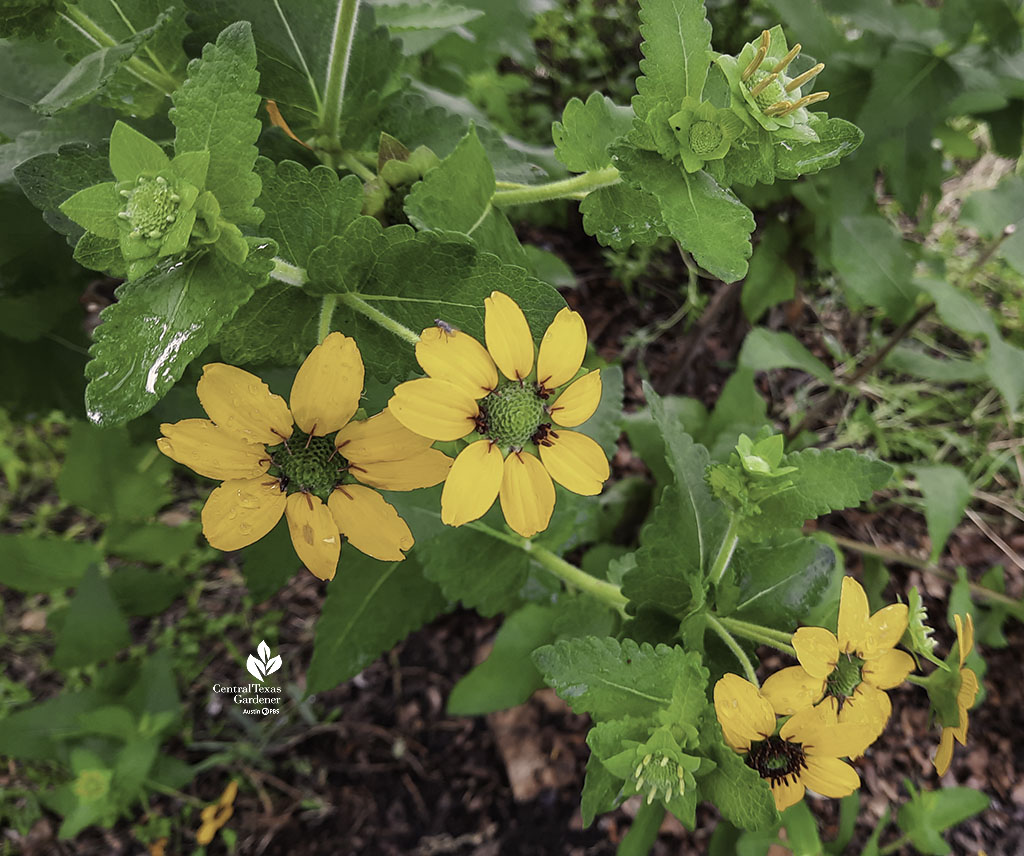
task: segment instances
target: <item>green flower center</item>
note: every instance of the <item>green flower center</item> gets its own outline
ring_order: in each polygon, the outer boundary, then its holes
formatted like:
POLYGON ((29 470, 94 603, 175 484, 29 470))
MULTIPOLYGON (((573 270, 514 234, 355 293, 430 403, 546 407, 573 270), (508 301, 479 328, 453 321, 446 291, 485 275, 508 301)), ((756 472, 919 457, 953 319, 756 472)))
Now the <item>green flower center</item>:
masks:
POLYGON ((272 464, 267 474, 281 480, 283 489, 289 494, 301 491, 314 494, 326 502, 334 488, 344 482, 349 464, 336 450, 333 434, 325 436, 311 436, 296 428, 288 440, 268 449, 272 464))
POLYGON ((172 223, 176 220, 180 199, 166 179, 162 176, 150 177, 140 176, 132 190, 122 190, 121 193, 127 200, 126 208, 118 215, 127 221, 136 237, 159 238, 163 236, 172 223))
MULTIPOLYGON (((755 103, 763 110, 775 103, 785 99, 786 94, 781 76, 779 77, 754 96, 755 103)), ((747 89, 752 90, 765 79, 770 76, 768 72, 758 71, 746 82, 747 89)))
POLYGON ((689 131, 689 140, 690 148, 696 156, 705 156, 714 152, 722 144, 723 136, 721 128, 715 123, 705 120, 698 120, 691 125, 689 131))
POLYGON ((480 412, 479 431, 504 449, 509 448, 521 449, 537 434, 546 418, 543 399, 539 395, 534 385, 508 382, 486 396, 479 404, 480 412))
POLYGON ((647 800, 649 805, 659 792, 663 793, 665 801, 671 799, 674 794, 681 795, 684 791, 684 770, 682 766, 659 751, 645 755, 638 765, 634 774, 637 791, 648 791, 647 800))
POLYGON ((836 667, 826 680, 826 694, 836 697, 841 702, 852 695, 857 686, 862 682, 862 667, 865 661, 851 654, 852 655, 841 655, 836 667))
POLYGON ((759 773, 762 778, 768 779, 773 783, 784 781, 791 775, 798 777, 801 770, 807 767, 806 756, 801 743, 791 742, 775 734, 762 741, 753 742, 745 760, 747 765, 759 773))
POLYGON ((110 770, 83 770, 73 784, 73 792, 82 800, 87 802, 99 800, 108 793, 112 774, 110 770))

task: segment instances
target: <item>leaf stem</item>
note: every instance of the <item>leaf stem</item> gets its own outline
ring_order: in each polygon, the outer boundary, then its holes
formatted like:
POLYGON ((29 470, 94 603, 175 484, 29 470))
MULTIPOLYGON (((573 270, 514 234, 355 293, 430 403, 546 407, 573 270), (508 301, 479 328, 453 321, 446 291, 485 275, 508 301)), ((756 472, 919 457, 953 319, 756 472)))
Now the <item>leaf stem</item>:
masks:
POLYGON ((515 184, 508 182, 501 182, 501 189, 496 189, 491 200, 492 205, 498 207, 539 202, 562 198, 572 197, 581 192, 587 192, 619 183, 622 179, 618 170, 614 166, 592 171, 573 176, 569 178, 539 185, 515 184))
POLYGON ((361 162, 354 153, 348 152, 344 152, 341 156, 341 163, 365 182, 371 181, 376 178, 376 174, 361 162))
POLYGON ((910 839, 910 834, 904 834, 896 840, 885 846, 880 848, 878 852, 883 855, 893 853, 901 849, 903 845, 907 843, 910 839))
POLYGON ((327 294, 322 297, 318 326, 317 341, 322 343, 331 331, 331 323, 338 299, 338 295, 334 294, 327 294))
POLYGON ((351 292, 346 292, 334 296, 343 304, 365 316, 407 343, 414 345, 419 341, 419 335, 410 329, 381 312, 361 298, 358 294, 351 292))
POLYGON ((735 515, 730 515, 729 525, 710 571, 710 578, 715 585, 720 584, 735 552, 739 538, 739 517, 735 515))
POLYGON ((723 623, 711 613, 706 613, 705 617, 708 625, 722 640, 734 655, 741 665, 749 681, 756 687, 760 686, 757 678, 755 669, 749 658, 723 623))
POLYGON ((274 267, 270 274, 272 278, 291 286, 296 287, 300 287, 306 283, 308 279, 305 269, 292 264, 279 257, 274 257, 274 267))
POLYGON ((629 829, 616 850, 616 856, 648 856, 655 842, 667 809, 660 801, 648 803, 644 801, 640 806, 629 829))
POLYGON ((708 618, 718 623, 730 633, 755 642, 771 646, 796 658, 796 652, 791 643, 791 634, 768 627, 729 617, 720 617, 709 614, 708 618))
POLYGON ((322 117, 322 129, 334 141, 340 141, 342 108, 358 9, 359 0, 339 0, 328 61, 327 76, 324 97, 324 113, 322 117))

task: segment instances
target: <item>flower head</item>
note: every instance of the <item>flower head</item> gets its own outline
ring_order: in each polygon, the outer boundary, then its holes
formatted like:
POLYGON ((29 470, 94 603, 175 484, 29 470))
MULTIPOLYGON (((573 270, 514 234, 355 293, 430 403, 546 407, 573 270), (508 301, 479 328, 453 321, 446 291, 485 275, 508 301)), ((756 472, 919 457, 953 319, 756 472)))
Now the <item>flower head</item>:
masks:
POLYGON ((837 634, 820 627, 804 627, 797 630, 792 641, 801 665, 782 669, 765 680, 762 691, 777 713, 786 715, 814 705, 827 696, 827 703, 837 714, 839 723, 861 723, 872 727, 867 741, 853 756, 861 754, 880 734, 891 713, 891 703, 885 691, 902 683, 915 665, 909 654, 894 649, 907 627, 907 607, 903 604, 892 604, 871 615, 863 588, 851 577, 843 577, 837 634))
POLYGON ((598 443, 586 435, 566 429, 583 424, 595 411, 601 398, 601 376, 597 369, 574 380, 581 367, 588 339, 582 317, 567 308, 561 309, 546 331, 536 357, 532 335, 521 308, 507 295, 495 290, 485 302, 485 347, 474 338, 447 325, 424 329, 416 348, 417 360, 428 376, 398 385, 387 407, 403 426, 429 439, 451 441, 469 437, 473 440, 460 452, 447 477, 441 499, 443 523, 459 526, 483 516, 498 496, 508 525, 525 538, 546 529, 556 500, 552 479, 569 490, 582 495, 598 495, 609 474, 608 462, 598 443))
POLYGON ((709 102, 701 102, 688 95, 683 101, 680 110, 668 117, 669 124, 674 132, 678 146, 678 154, 687 172, 695 172, 701 169, 706 161, 721 159, 727 154, 732 144, 745 130, 743 123, 733 111, 716 107, 709 102))
POLYGON ((222 793, 217 802, 203 808, 201 812, 201 825, 196 834, 196 842, 204 847, 212 842, 215 835, 227 822, 233 814, 233 806, 238 790, 237 782, 232 780, 222 793))
POLYGON ((791 716, 776 734, 776 716, 771 703, 754 685, 734 674, 726 674, 714 687, 714 707, 726 742, 735 751, 744 755, 747 764, 769 782, 778 810, 782 811, 801 800, 807 788, 828 797, 843 797, 858 789, 860 782, 857 772, 840 758, 852 755, 864 740, 868 727, 858 723, 839 723, 833 709, 828 706, 808 707, 791 716))
POLYGON ((411 531, 393 507, 373 488, 403 491, 435 485, 444 480, 452 460, 431 447, 431 441, 404 429, 387 410, 364 421, 351 421, 358 408, 364 377, 363 363, 355 341, 335 331, 313 349, 296 374, 291 391, 291 408, 252 373, 220 363, 206 365, 196 391, 210 420, 190 419, 160 426, 164 436, 156 442, 163 453, 207 477, 225 480, 209 496, 202 513, 203 531, 211 545, 222 550, 238 550, 264 537, 285 515, 295 550, 307 568, 321 579, 333 579, 339 559, 342 535, 360 551, 383 561, 401 561, 413 542, 411 531))
POLYGON ((955 686, 949 688, 955 692, 956 706, 958 717, 956 726, 944 723, 941 740, 933 762, 939 776, 945 775, 951 763, 954 738, 965 746, 968 727, 968 712, 973 705, 979 690, 979 683, 973 670, 964 666, 967 656, 973 648, 974 629, 972 616, 968 613, 963 619, 959 614, 954 615, 957 637, 956 647, 959 667, 951 673, 955 686))

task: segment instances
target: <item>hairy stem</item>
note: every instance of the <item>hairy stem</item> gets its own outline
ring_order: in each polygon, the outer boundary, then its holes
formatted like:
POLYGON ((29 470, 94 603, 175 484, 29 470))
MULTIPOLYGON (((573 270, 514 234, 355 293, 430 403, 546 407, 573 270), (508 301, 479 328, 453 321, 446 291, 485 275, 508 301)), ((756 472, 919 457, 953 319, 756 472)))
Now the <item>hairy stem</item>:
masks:
POLYGON ((562 198, 573 197, 582 192, 586 192, 619 183, 622 179, 619 172, 614 166, 575 175, 570 178, 539 185, 517 185, 507 182, 502 183, 502 189, 496 189, 490 202, 496 207, 533 203, 562 198))
POLYGON ((322 297, 318 326, 317 341, 322 342, 328 336, 331 331, 331 324, 338 297, 336 294, 329 294, 322 297))
POLYGON ((739 540, 738 530, 739 526, 739 518, 734 515, 730 517, 729 525, 713 564, 710 573, 710 578, 715 585, 720 584, 731 561, 739 540))
POLYGON ((324 113, 322 117, 322 129, 333 141, 339 141, 341 129, 342 108, 358 9, 359 0, 340 0, 330 49, 324 98, 324 113))
POLYGON ((305 269, 292 264, 279 257, 274 257, 274 268, 270 273, 270 277, 290 286, 299 287, 305 284, 308 280, 305 269))
POLYGON ((720 620, 708 612, 705 617, 708 625, 722 640, 734 655, 743 668, 747 679, 756 687, 760 686, 756 676, 755 668, 732 634, 723 624, 720 620))
POLYGON ((762 644, 770 646, 796 657, 796 652, 791 643, 791 634, 768 627, 729 617, 717 617, 709 615, 709 620, 713 619, 731 634, 762 644))
POLYGON ((376 174, 361 162, 354 153, 346 152, 341 157, 341 163, 365 182, 371 181, 376 178, 376 174))
POLYGON ((349 292, 337 295, 337 299, 343 304, 373 321, 399 338, 414 346, 420 339, 418 334, 378 310, 357 294, 349 292))

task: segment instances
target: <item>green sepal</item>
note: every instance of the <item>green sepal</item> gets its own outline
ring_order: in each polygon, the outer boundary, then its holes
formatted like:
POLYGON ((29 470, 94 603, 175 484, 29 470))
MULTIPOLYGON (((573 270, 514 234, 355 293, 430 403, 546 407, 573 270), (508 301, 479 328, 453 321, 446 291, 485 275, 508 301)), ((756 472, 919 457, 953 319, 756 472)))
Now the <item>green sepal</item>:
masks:
POLYGON ((913 654, 922 656, 944 669, 950 668, 944 662, 935 655, 936 640, 932 636, 934 629, 927 624, 928 618, 926 609, 918 589, 915 585, 908 590, 908 621, 907 628, 900 642, 913 654))
POLYGON ((961 687, 962 680, 958 661, 955 656, 955 652, 951 652, 943 669, 936 669, 927 677, 918 682, 925 687, 936 721, 943 727, 959 727, 961 723, 957 696, 961 687))
POLYGON ((215 249, 224 255, 228 260, 237 265, 241 265, 245 261, 248 251, 248 245, 239 228, 232 223, 220 220, 220 233, 214 245, 215 249))
MULTIPOLYGON (((170 169, 178 178, 197 189, 202 189, 205 185, 210 158, 210 152, 205 150, 185 152, 176 155, 170 163, 170 169)), ((181 205, 185 205, 184 198, 181 205)))
POLYGON ((115 182, 104 182, 78 191, 59 206, 60 211, 87 230, 103 238, 116 239, 120 233, 118 212, 121 208, 121 197, 118 195, 115 182))
POLYGON ((701 102, 689 96, 684 98, 680 110, 668 117, 668 123, 675 135, 679 155, 687 172, 693 173, 701 169, 706 161, 722 159, 727 154, 733 142, 742 135, 745 129, 742 121, 733 111, 716 107, 709 102, 701 102), (707 134, 713 135, 708 139, 707 134))
POLYGON ((157 255, 162 256, 176 255, 187 250, 189 240, 196 218, 196 210, 192 207, 183 213, 179 213, 176 221, 164 235, 157 255))
POLYGON ((133 181, 143 173, 158 173, 167 169, 171 162, 161 147, 144 135, 122 121, 118 120, 115 124, 110 136, 110 166, 117 181, 133 181))

